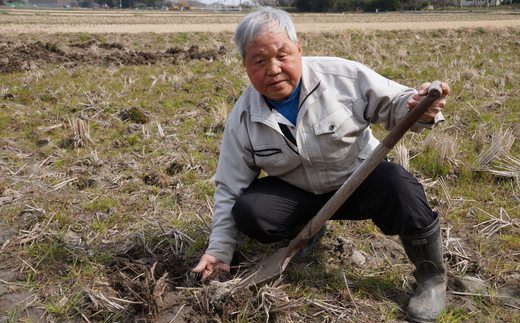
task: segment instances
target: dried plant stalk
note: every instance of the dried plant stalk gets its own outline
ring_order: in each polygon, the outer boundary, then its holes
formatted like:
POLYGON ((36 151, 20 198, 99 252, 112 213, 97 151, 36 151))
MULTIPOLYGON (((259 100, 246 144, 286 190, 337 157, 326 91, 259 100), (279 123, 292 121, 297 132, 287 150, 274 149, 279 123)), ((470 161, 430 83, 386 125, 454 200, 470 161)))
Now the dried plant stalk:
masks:
POLYGON ((475 262, 475 257, 471 257, 473 256, 467 254, 460 242, 461 238, 454 238, 450 237, 451 226, 446 229, 446 236, 444 249, 444 253, 450 256, 453 260, 453 265, 451 265, 451 269, 455 270, 455 271, 460 273, 465 271, 471 262, 475 262))
POLYGON ((479 233, 482 237, 487 238, 503 229, 507 227, 514 226, 519 226, 519 222, 518 219, 512 219, 505 210, 501 207, 499 211, 500 214, 498 218, 480 209, 479 210, 485 213, 493 219, 485 221, 473 226, 474 227, 478 227, 482 225, 487 224, 487 226, 480 230, 479 233))
POLYGON ((406 59, 408 57, 408 53, 406 48, 399 48, 397 54, 398 58, 402 59, 406 59))
POLYGON ((438 181, 446 198, 447 204, 449 209, 451 207, 452 201, 451 197, 449 193, 449 189, 448 186, 445 181, 444 178, 440 177, 438 181))
POLYGON ((305 306, 313 305, 318 307, 332 315, 336 316, 338 320, 343 319, 352 314, 350 310, 342 307, 329 304, 323 301, 304 297, 296 299, 290 299, 285 290, 289 285, 281 285, 282 281, 282 278, 280 278, 273 283, 272 283, 261 288, 254 300, 260 300, 260 310, 264 310, 267 316, 267 321, 269 321, 269 316, 272 314, 276 314, 276 322, 293 322, 293 319, 298 319, 299 317, 295 311, 305 306))
POLYGON ((477 152, 481 152, 484 146, 486 134, 485 125, 483 124, 479 124, 477 127, 475 135, 475 149, 477 152))
POLYGON ((404 145, 400 144, 398 144, 395 151, 396 155, 396 163, 402 166, 405 170, 409 171, 409 155, 408 150, 404 145))
POLYGON ((120 311, 125 309, 125 307, 112 301, 111 301, 107 298, 100 292, 91 290, 92 289, 85 289, 84 291, 89 297, 93 304, 95 309, 105 309, 109 311, 110 312, 115 312, 120 311))
POLYGON ((509 177, 515 178, 518 187, 520 183, 520 159, 517 159, 511 156, 507 156, 504 158, 497 158, 498 165, 492 167, 486 166, 480 169, 481 171, 485 171, 496 176, 509 177))
POLYGON ((436 142, 436 134, 435 130, 431 130, 423 142, 422 146, 426 148, 427 149, 431 149, 435 146, 436 142))
POLYGON ((160 123, 158 122, 156 122, 157 126, 157 130, 160 138, 165 138, 165 135, 162 127, 160 123))
POLYGON ((515 137, 511 128, 508 129, 497 131, 493 134, 490 148, 483 153, 479 158, 477 164, 479 169, 483 169, 490 164, 492 160, 499 157, 508 155, 515 140, 515 137))
POLYGON ((470 80, 478 76, 478 72, 474 71, 476 70, 469 69, 467 70, 466 70, 462 73, 462 77, 466 80, 470 80))
POLYGON ((210 107, 210 111, 214 122, 214 125, 219 126, 225 125, 226 122, 229 114, 229 110, 227 102, 224 100, 220 100, 222 101, 217 101, 214 107, 210 107))
POLYGON ((90 137, 88 124, 84 124, 86 123, 81 119, 77 119, 72 121, 69 118, 69 123, 73 132, 74 137, 73 138, 74 142, 74 146, 75 148, 87 146, 89 144, 94 144, 94 142, 90 137))
POLYGON ((438 162, 445 162, 449 160, 453 161, 456 153, 456 140, 447 135, 443 135, 438 138, 436 148, 437 146, 436 154, 436 158, 438 162))

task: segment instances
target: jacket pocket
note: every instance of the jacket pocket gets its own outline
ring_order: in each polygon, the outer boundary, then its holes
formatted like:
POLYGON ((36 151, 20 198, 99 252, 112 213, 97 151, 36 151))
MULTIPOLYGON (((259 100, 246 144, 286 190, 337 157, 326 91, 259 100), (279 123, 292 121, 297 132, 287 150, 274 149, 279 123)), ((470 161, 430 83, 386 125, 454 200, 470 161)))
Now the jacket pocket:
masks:
POLYGON ((284 142, 278 145, 273 143, 257 146, 253 151, 256 165, 263 170, 270 176, 275 176, 284 179, 292 178, 298 174, 298 169, 301 164, 298 154, 291 150, 291 148, 284 142))
POLYGON ((353 103, 349 103, 334 110, 328 115, 314 125, 314 130, 317 137, 321 152, 324 160, 326 164, 335 169, 348 170, 351 166, 355 168, 357 158, 360 151, 360 147, 363 136, 364 127, 356 122, 351 110, 353 103))
POLYGON ((274 166, 280 162, 284 158, 282 150, 280 148, 272 147, 274 148, 269 148, 257 149, 253 150, 254 157, 257 165, 261 168, 265 170, 265 167, 269 167, 274 166))

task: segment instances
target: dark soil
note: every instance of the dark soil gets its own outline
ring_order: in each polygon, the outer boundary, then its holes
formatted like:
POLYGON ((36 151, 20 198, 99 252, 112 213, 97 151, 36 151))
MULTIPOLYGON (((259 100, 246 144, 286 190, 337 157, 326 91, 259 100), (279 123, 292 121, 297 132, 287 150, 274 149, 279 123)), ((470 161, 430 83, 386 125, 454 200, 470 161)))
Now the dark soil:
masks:
POLYGON ((72 68, 81 65, 105 65, 109 66, 128 65, 144 65, 162 63, 175 64, 179 62, 204 59, 209 60, 215 60, 228 51, 223 45, 217 50, 199 51, 199 46, 193 45, 187 51, 176 47, 163 51, 144 51, 136 50, 121 43, 115 42, 102 43, 94 39, 89 41, 62 44, 54 42, 28 41, 6 41, 3 45, 2 58, 0 58, 0 73, 6 74, 43 68, 48 64, 59 64, 65 68, 72 68))
POLYGON ((228 281, 232 279, 232 276, 230 272, 224 270, 218 269, 211 274, 209 276, 202 280, 203 283, 214 281, 220 282, 224 282, 228 281))
MULTIPOLYGON (((145 257, 145 254, 132 249, 127 253, 114 258, 106 267, 104 274, 108 281, 109 286, 104 293, 114 294, 116 298, 129 300, 133 303, 128 310, 133 318, 142 322, 170 322, 174 317, 176 322, 218 322, 230 317, 232 313, 242 308, 251 300, 253 293, 249 290, 240 290, 231 294, 227 293, 223 283, 233 278, 229 272, 218 270, 202 282, 198 279, 199 275, 191 274, 191 269, 194 265, 193 260, 174 255, 162 257, 145 257)), ((83 313, 87 317, 93 313, 92 308, 88 307, 83 313)))

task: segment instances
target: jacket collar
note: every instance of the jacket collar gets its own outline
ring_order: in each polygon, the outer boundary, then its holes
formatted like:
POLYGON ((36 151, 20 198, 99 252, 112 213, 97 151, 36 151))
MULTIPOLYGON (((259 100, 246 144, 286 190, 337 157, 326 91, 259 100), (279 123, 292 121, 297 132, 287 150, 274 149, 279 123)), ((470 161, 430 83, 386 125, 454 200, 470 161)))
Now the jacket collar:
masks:
POLYGON ((326 89, 326 86, 322 83, 320 79, 314 70, 308 64, 304 56, 302 64, 302 86, 300 96, 300 111, 299 109, 297 124, 299 122, 305 113, 309 106, 317 100, 326 89))

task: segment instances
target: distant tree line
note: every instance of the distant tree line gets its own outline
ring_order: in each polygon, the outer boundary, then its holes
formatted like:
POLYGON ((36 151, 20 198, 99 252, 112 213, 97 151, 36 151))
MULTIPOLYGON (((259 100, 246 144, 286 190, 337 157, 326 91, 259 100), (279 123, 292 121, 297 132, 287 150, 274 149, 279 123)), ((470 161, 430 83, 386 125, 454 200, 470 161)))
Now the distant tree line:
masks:
POLYGON ((361 10, 367 12, 375 12, 376 8, 380 12, 388 11, 411 10, 419 10, 428 7, 430 4, 436 6, 445 6, 451 4, 455 0, 431 0, 431 2, 427 0, 348 0, 254 0, 254 3, 261 6, 267 6, 296 7, 302 12, 341 12, 361 10))
POLYGON ((202 2, 190 0, 112 0, 115 1, 122 1, 122 7, 125 8, 151 7, 159 8, 163 7, 171 8, 181 2, 188 2, 188 8, 194 6, 192 7, 197 7, 206 6, 202 2))
MULTIPOLYGON (((402 1, 396 0, 295 0, 293 5, 303 12, 341 12, 361 10, 365 12, 377 12, 408 10, 419 10, 428 7, 431 3, 427 0, 406 0, 402 1)), ((448 0, 431 0, 434 1, 450 1, 448 0)))
MULTIPOLYGON (((159 8, 166 7, 170 8, 178 3, 182 1, 188 2, 188 7, 193 6, 204 6, 204 4, 198 1, 188 0, 190 1, 182 0, 71 0, 71 7, 81 7, 88 8, 103 7, 105 3, 111 8, 119 8, 120 6, 123 8, 129 8, 152 7, 159 8)), ((13 0, 16 1, 23 1, 21 0, 13 0)))

